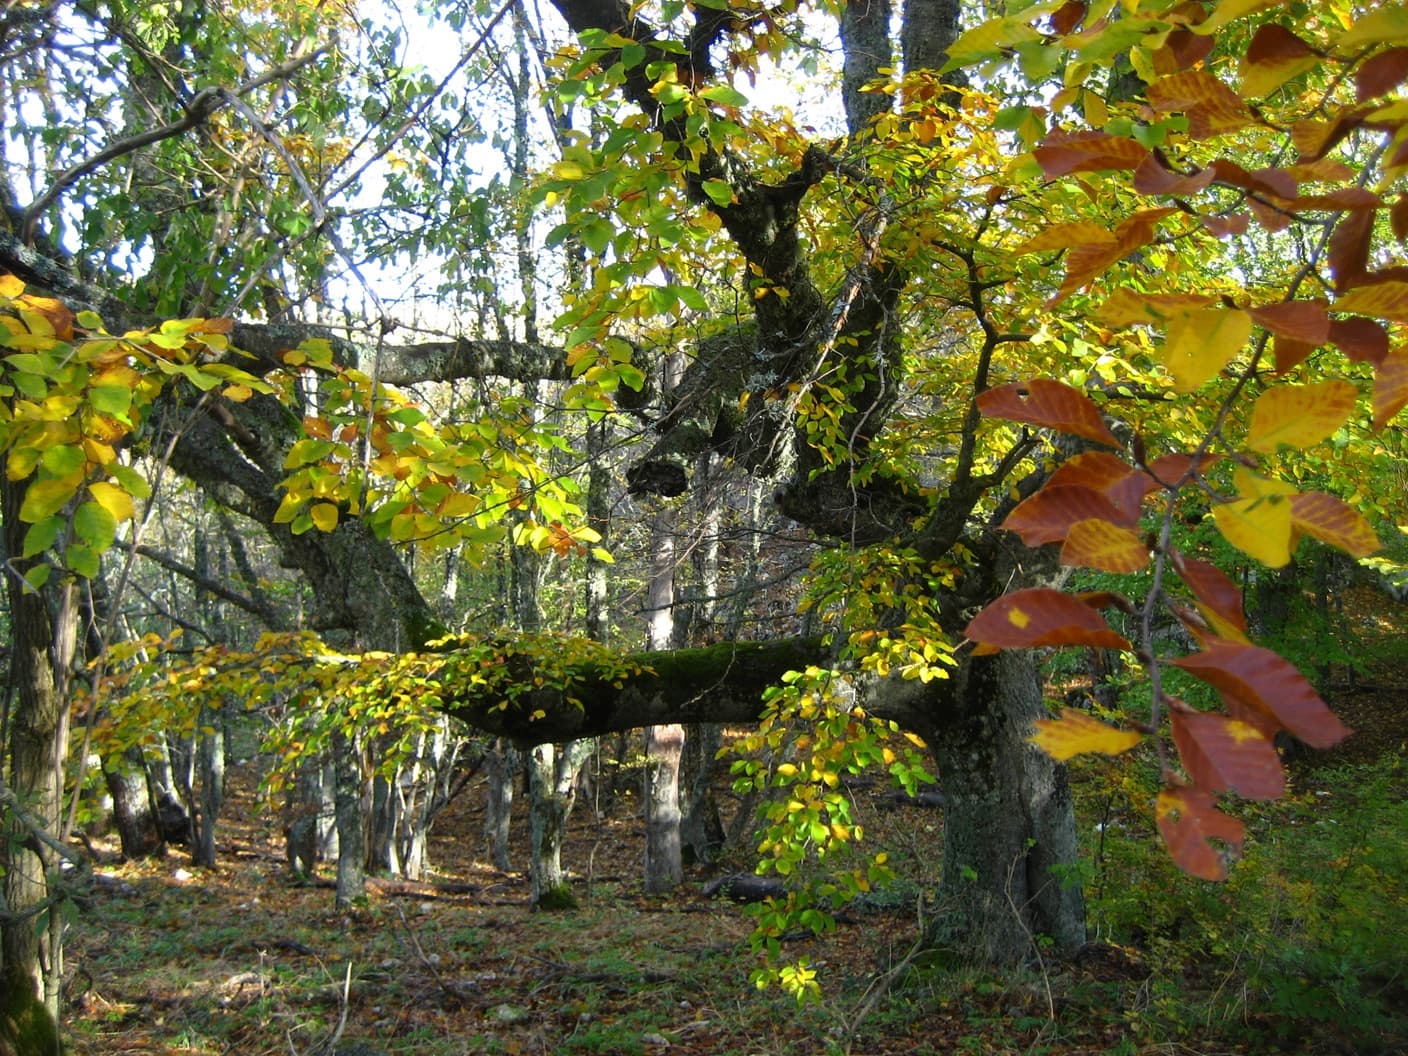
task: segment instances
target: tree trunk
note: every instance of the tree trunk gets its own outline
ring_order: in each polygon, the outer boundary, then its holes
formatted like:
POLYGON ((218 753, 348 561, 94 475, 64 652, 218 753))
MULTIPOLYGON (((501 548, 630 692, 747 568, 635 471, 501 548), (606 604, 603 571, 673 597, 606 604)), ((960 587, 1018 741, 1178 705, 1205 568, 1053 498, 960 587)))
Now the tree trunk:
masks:
POLYGON ((121 757, 103 761, 104 780, 113 800, 113 820, 119 836, 123 856, 130 861, 156 856, 164 847, 147 780, 142 750, 136 746, 126 750, 121 757))
POLYGON ((679 793, 679 772, 684 739, 684 728, 680 723, 646 728, 646 838, 644 884, 647 893, 665 893, 673 890, 683 879, 681 841, 681 817, 679 793))
POLYGON ((287 802, 285 829, 287 863, 294 873, 309 877, 313 876, 317 863, 335 851, 336 831, 333 791, 335 780, 330 778, 326 758, 320 755, 301 760, 294 788, 287 802))
POLYGON ((930 936, 938 947, 955 950, 965 963, 1018 964, 1036 953, 1038 937, 1049 936, 1058 951, 1072 952, 1085 941, 1084 899, 1071 871, 1077 860, 1077 837, 1066 770, 1029 742, 1033 720, 1046 716, 1036 659, 1028 652, 1005 652, 969 660, 953 680, 932 683, 943 698, 932 730, 926 732, 944 788, 944 859, 939 911, 930 936))
POLYGON ((196 865, 212 868, 216 865, 216 831, 219 815, 223 805, 225 778, 225 740, 223 728, 225 717, 223 712, 218 716, 205 712, 202 717, 198 746, 198 766, 200 778, 200 801, 197 822, 197 836, 193 858, 196 865))
POLYGON ((486 757, 486 765, 488 772, 485 836, 490 845, 494 867, 505 873, 511 869, 510 844, 510 828, 515 778, 523 766, 520 753, 504 739, 498 739, 486 757))
POLYGON ((548 744, 536 746, 528 756, 531 801, 530 819, 532 846, 531 882, 531 903, 536 909, 567 909, 576 904, 562 870, 561 851, 567 820, 575 800, 576 774, 593 752, 593 742, 584 739, 557 746, 548 744))
POLYGON ((339 729, 332 737, 335 779, 335 810, 339 847, 336 883, 336 905, 342 909, 365 895, 366 863, 366 830, 363 803, 364 779, 359 751, 353 739, 339 729))
MULTIPOLYGON (((9 786, 35 823, 52 835, 58 832, 62 816, 62 762, 67 756, 68 726, 67 674, 74 660, 78 626, 77 595, 71 579, 40 591, 30 590, 20 578, 38 562, 20 558, 26 526, 18 517, 27 486, 19 482, 2 481, 0 487, 6 561, 3 571, 8 595, 11 640, 10 675, 12 702, 8 718, 9 786)), ((63 966, 63 918, 49 902, 58 867, 55 853, 36 838, 13 812, 6 812, 0 844, 5 916, 0 918, 0 993, 40 998, 49 1018, 57 1017, 63 966)))

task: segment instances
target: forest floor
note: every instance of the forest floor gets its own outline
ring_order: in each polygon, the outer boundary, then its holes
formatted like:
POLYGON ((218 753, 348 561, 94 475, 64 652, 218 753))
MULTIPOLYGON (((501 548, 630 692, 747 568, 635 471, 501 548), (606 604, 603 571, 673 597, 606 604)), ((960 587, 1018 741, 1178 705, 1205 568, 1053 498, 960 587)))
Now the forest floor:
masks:
POLYGON ((1088 853, 1091 945, 1070 963, 1045 959, 1015 976, 999 977, 918 959, 891 972, 913 949, 922 902, 913 893, 935 885, 942 812, 906 806, 885 810, 883 784, 856 792, 870 850, 886 850, 902 879, 895 892, 845 914, 831 935, 789 939, 783 953, 818 970, 824 1000, 802 1006, 775 988, 759 991, 748 979, 761 960, 749 948, 750 919, 741 907, 703 897, 701 872, 674 898, 643 897, 639 877, 644 839, 638 792, 577 805, 563 855, 582 905, 567 912, 531 913, 526 873, 494 871, 482 837, 483 790, 472 787, 435 827, 431 883, 372 881, 366 904, 338 912, 329 883, 300 884, 287 873, 277 814, 259 807, 251 765, 234 772, 216 869, 196 870, 181 851, 155 862, 118 864, 112 843, 98 841, 112 856, 73 922, 67 962, 66 1031, 75 1054, 238 1054, 252 1056, 448 1056, 452 1054, 825 1054, 1072 1054, 1408 1053, 1408 768, 1408 614, 1378 599, 1355 618, 1374 661, 1327 696, 1359 735, 1335 751, 1292 761, 1292 791, 1282 802, 1241 811, 1250 832, 1247 857, 1224 886, 1191 881, 1172 870, 1139 803, 1148 797, 1148 763, 1086 765, 1074 774, 1088 853))

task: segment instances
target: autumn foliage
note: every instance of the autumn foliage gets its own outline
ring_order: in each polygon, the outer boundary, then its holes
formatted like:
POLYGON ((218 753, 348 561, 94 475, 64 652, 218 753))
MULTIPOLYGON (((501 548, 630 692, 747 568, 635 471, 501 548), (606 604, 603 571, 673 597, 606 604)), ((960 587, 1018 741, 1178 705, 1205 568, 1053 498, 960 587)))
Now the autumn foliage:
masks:
POLYGON ((978 650, 1081 646, 1134 652, 1153 681, 1152 715, 1136 730, 1119 730, 1078 711, 1042 723, 1034 741, 1059 759, 1087 752, 1120 753, 1151 737, 1162 761, 1164 788, 1154 805, 1158 829, 1180 867, 1197 876, 1219 880, 1243 841, 1243 824, 1218 809, 1219 794, 1269 800, 1285 790, 1274 738, 1284 732, 1314 747, 1332 746, 1350 733, 1290 662, 1250 640, 1241 589, 1210 562, 1176 548, 1173 527, 1191 509, 1206 512, 1225 541, 1266 567, 1284 567, 1307 535, 1358 559, 1378 550, 1376 534, 1362 513, 1336 495, 1291 483, 1301 454, 1333 437, 1385 429, 1408 402, 1408 351, 1397 329, 1408 320, 1408 267, 1401 263, 1408 236, 1408 116, 1399 93, 1408 76, 1408 22, 1401 5, 1324 4, 1307 14, 1257 0, 1110 6, 1072 1, 986 22, 957 41, 952 64, 991 72, 1015 55, 1027 70, 1053 48, 1068 65, 1045 130, 1027 155, 1052 189, 1073 181, 1092 201, 1115 196, 1128 211, 1114 220, 1057 216, 1014 250, 1057 261, 1048 311, 1088 310, 1105 341, 1148 349, 1163 375, 1143 398, 1197 400, 1210 410, 1203 434, 1182 450, 1160 454, 1141 432, 1109 427, 1115 393, 1037 378, 989 389, 977 401, 982 415, 1078 437, 1086 449, 1057 468, 1003 522, 1029 546, 1058 545, 1064 565, 1150 577, 1142 606, 1109 595, 1087 598, 1053 589, 1025 589, 990 604, 966 629, 978 650), (1276 284, 1241 284, 1244 255, 1280 246, 1287 231, 1304 247, 1276 284), (1163 674, 1176 667, 1215 689, 1226 711, 1201 712, 1164 690, 1163 674), (1152 631, 1158 609, 1173 615, 1196 650, 1171 656, 1152 631), (1141 83, 1123 100, 1107 88, 1126 59, 1141 83), (1124 607, 1137 641, 1116 633, 1099 609, 1124 607), (1160 268, 1128 267, 1157 251, 1160 268))

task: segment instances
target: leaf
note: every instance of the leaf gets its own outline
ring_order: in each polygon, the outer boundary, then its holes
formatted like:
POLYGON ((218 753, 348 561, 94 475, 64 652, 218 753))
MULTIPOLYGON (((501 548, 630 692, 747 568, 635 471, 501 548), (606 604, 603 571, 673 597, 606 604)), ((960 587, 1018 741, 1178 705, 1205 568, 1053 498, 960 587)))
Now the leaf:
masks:
POLYGON ((1367 520, 1355 510, 1337 497, 1321 491, 1308 491, 1292 496, 1290 500, 1293 528, 1356 557, 1365 557, 1379 550, 1380 544, 1375 532, 1367 520))
POLYGON ((1166 487, 1177 487, 1194 477, 1204 475, 1220 460, 1219 456, 1205 453, 1197 456, 1187 453, 1171 453, 1157 458, 1146 467, 1156 483, 1166 487))
POLYGON ((1388 356, 1390 346, 1388 334, 1383 324, 1361 317, 1331 321, 1329 339, 1351 360, 1359 362, 1369 362, 1377 366, 1388 356))
POLYGON ((1088 451, 1075 456, 1062 463, 1047 482, 1045 488, 1072 486, 1088 488, 1106 497, 1122 515, 1115 523, 1131 526, 1137 524, 1143 499, 1160 487, 1149 474, 1137 469, 1112 453, 1100 451, 1088 451))
POLYGON ((1398 281, 1389 281, 1354 289, 1338 298, 1333 306, 1336 311, 1370 316, 1408 324, 1408 282, 1398 281))
POLYGON ((1342 215, 1336 224, 1329 243, 1328 261, 1336 291, 1343 292, 1358 284, 1368 269, 1371 236, 1375 220, 1375 212, 1370 210, 1351 210, 1342 215))
POLYGON ((1003 521, 1001 527, 1019 535, 1026 546, 1035 547, 1064 540, 1072 526, 1079 522, 1094 519, 1117 525, 1131 525, 1137 521, 1137 511, 1133 520, 1119 510, 1103 495, 1089 488, 1078 486, 1055 486, 1049 481, 1043 488, 1016 506, 1003 521))
POLYGON ((21 558, 32 557, 53 547, 66 526, 66 519, 59 516, 52 516, 32 524, 26 531, 22 546, 21 558))
POLYGON ((726 106, 741 107, 747 105, 749 98, 726 83, 705 88, 698 93, 701 98, 726 106))
POLYGON ((1175 549, 1171 554, 1173 567, 1178 576, 1193 593, 1200 611, 1218 636, 1226 639, 1247 642, 1248 628, 1241 591, 1220 569, 1208 562, 1185 555, 1175 549))
POLYGON ((1375 429, 1381 429, 1408 404, 1408 346, 1400 345, 1388 354, 1375 370, 1373 401, 1373 414, 1375 429))
POLYGON ((118 523, 131 519, 135 512, 132 496, 121 487, 107 482, 94 482, 88 486, 94 500, 106 509, 118 523))
POLYGON ((1107 327, 1124 327, 1138 325, 1161 325, 1173 318, 1184 315, 1193 310, 1207 307, 1215 303, 1216 298, 1205 294, 1183 293, 1141 293, 1123 286, 1103 303, 1095 314, 1096 321, 1107 327))
POLYGON ((1011 251, 1014 256, 1035 252, 1069 248, 1082 245, 1113 245, 1116 238, 1108 227, 1092 222, 1078 222, 1055 224, 1046 228, 1011 251))
POLYGON ((1338 38, 1336 51, 1342 54, 1352 54, 1354 50, 1366 45, 1408 40, 1408 9, 1400 3, 1389 3, 1358 19, 1350 29, 1338 38))
POLYGON ((1193 788, 1164 789, 1157 798, 1155 812, 1158 829, 1176 864, 1187 873, 1205 880, 1220 881, 1227 877, 1227 865, 1223 855, 1208 841, 1215 840, 1225 844, 1231 857, 1240 856, 1246 830, 1241 822, 1216 810, 1212 795, 1193 788))
POLYGON ((1089 283, 1108 267, 1146 245, 1154 239, 1158 222, 1177 210, 1171 207, 1138 212, 1115 227, 1115 242, 1111 245, 1084 245, 1073 248, 1066 256, 1066 273, 1057 293, 1050 303, 1051 307, 1089 283))
POLYGON ((1290 503, 1285 496, 1271 495, 1262 497, 1244 498, 1216 505, 1212 509, 1212 515, 1219 532, 1231 544, 1268 567, 1281 568, 1290 561, 1292 528, 1290 503))
POLYGON ((1354 409, 1358 393, 1353 384, 1341 379, 1306 385, 1279 385, 1267 390, 1257 400, 1253 408, 1246 445, 1255 452, 1272 453, 1281 445, 1299 449, 1310 447, 1332 436, 1347 420, 1354 409))
POLYGON ((1276 728, 1284 728, 1305 743, 1315 748, 1328 748, 1344 739, 1351 732, 1325 704, 1295 667, 1271 649, 1220 640, 1206 650, 1169 661, 1216 689, 1234 716, 1256 724, 1265 733, 1276 728))
POLYGON ((312 505, 308 512, 314 525, 322 532, 331 532, 336 529, 339 519, 339 509, 334 503, 320 502, 312 505))
POLYGON ((1317 346, 1329 340, 1330 326, 1327 302, 1316 300, 1292 300, 1248 309, 1248 313, 1255 323, 1262 326, 1273 334, 1317 346))
POLYGON ((983 416, 1028 423, 1080 436, 1114 447, 1120 446, 1105 424, 1096 405, 1086 394, 1064 383, 1046 379, 1033 379, 1027 382, 1015 382, 989 389, 977 397, 977 406, 983 416))
POLYGON ((1183 112, 1188 119, 1190 136, 1200 140, 1240 129, 1252 122, 1251 112, 1238 94, 1216 77, 1202 70, 1188 70, 1157 79, 1146 87, 1146 98, 1156 112, 1183 112))
POLYGON ((1149 150, 1135 140, 1095 131, 1084 131, 1075 133, 1056 132, 1048 135, 1033 152, 1036 160, 1047 177, 1052 179, 1068 174, 1093 171, 1134 170, 1149 156, 1149 150))
POLYGON ((1148 565, 1149 547, 1134 531, 1102 519, 1087 519, 1074 523, 1067 532, 1060 556, 1060 564, 1087 567, 1114 573, 1136 573, 1148 565))
POLYGON ((118 523, 112 512, 99 502, 90 500, 79 505, 74 518, 74 534, 96 553, 101 553, 110 548, 115 540, 118 523))
POLYGON ((57 513, 76 493, 80 478, 71 476, 62 478, 53 478, 31 481, 24 490, 24 496, 19 513, 20 520, 29 523, 37 523, 57 513))
POLYGON ((1408 48, 1398 47, 1388 49, 1373 56, 1360 65, 1355 74, 1355 82, 1358 101, 1362 103, 1394 90, 1408 78, 1408 48))
POLYGON ((970 622, 964 633, 969 640, 999 649, 1044 646, 1078 645, 1126 650, 1131 648, 1128 641, 1110 629, 1103 618, 1095 609, 1069 594, 1049 588, 1028 588, 1005 595, 989 605, 970 622))
POLYGON ((1242 351, 1251 335, 1252 319, 1247 312, 1235 309, 1209 308, 1183 314, 1171 321, 1160 354, 1162 360, 1173 379, 1175 388, 1181 392, 1191 392, 1218 373, 1242 351))
POLYGON ((1196 786, 1211 792, 1230 790, 1246 799, 1273 800, 1285 793, 1285 779, 1280 759, 1271 740, 1251 724, 1222 715, 1198 712, 1179 700, 1170 698, 1168 702, 1173 738, 1185 770, 1196 786))
POLYGON ((703 191, 717 206, 728 206, 734 199, 734 192, 729 182, 718 180, 703 180, 700 186, 703 191))
POLYGON ((1321 61, 1320 56, 1304 41, 1289 30, 1276 23, 1266 23, 1259 28, 1252 38, 1241 68, 1242 94, 1248 98, 1262 98, 1273 93, 1289 80, 1316 67, 1321 61))
POLYGON ((1133 748, 1142 740, 1142 735, 1135 731, 1118 729, 1076 710, 1063 708, 1059 719, 1039 719, 1034 722, 1037 732, 1027 739, 1054 760, 1064 762, 1080 754, 1097 753, 1114 756, 1133 748))

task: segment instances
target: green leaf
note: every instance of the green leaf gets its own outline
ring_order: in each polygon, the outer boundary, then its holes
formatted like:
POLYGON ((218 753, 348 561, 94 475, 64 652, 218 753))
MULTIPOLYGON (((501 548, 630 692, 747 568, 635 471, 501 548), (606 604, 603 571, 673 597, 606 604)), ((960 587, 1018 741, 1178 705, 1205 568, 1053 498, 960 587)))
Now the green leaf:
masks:
POLYGON ((734 195, 731 185, 724 181, 716 180, 703 180, 700 189, 716 204, 722 206, 729 205, 733 200, 734 195))
POLYGON ((91 500, 81 504, 76 512, 74 520, 74 529, 77 537, 98 553, 105 551, 111 547, 116 538, 117 521, 113 514, 99 502, 91 500))
POLYGON ((46 448, 41 455, 41 463, 53 476, 66 478, 78 473, 87 461, 83 448, 77 445, 62 444, 46 448))
POLYGON ((29 589, 36 592, 46 584, 53 570, 51 565, 44 563, 35 566, 25 573, 24 578, 29 589))
POLYGON ((69 569, 86 578, 91 579, 98 577, 100 567, 99 555, 87 547, 80 545, 72 545, 65 552, 65 563, 69 569))
POLYGON ((717 85, 706 88, 699 92, 701 98, 724 105, 739 107, 746 105, 748 101, 747 97, 729 85, 717 85))
POLYGON ((53 547, 66 524, 65 518, 53 516, 33 524, 26 532, 23 543, 21 558, 28 558, 53 547))
POLYGON ((104 468, 110 475, 117 480, 120 486, 135 498, 142 499, 151 498, 151 487, 143 475, 130 467, 118 463, 114 463, 104 468))
POLYGON ((49 517, 58 512, 75 494, 79 482, 78 478, 70 478, 37 480, 29 484, 26 489, 20 511, 20 519, 28 523, 36 523, 49 517))
POLYGON ((100 413, 118 418, 125 419, 130 409, 132 401, 132 390, 124 386, 103 385, 94 387, 89 390, 89 403, 100 413))

